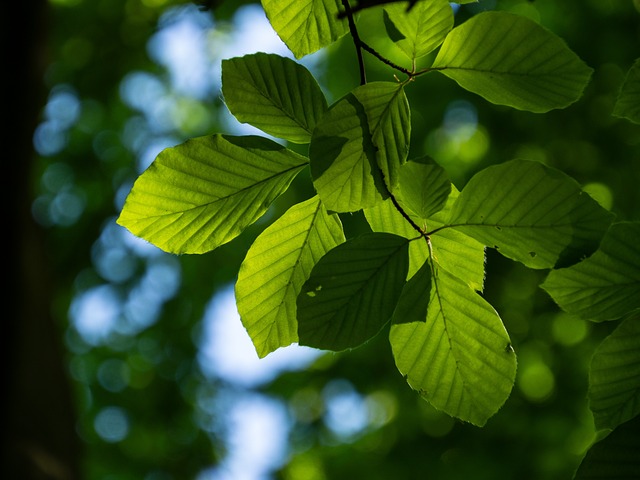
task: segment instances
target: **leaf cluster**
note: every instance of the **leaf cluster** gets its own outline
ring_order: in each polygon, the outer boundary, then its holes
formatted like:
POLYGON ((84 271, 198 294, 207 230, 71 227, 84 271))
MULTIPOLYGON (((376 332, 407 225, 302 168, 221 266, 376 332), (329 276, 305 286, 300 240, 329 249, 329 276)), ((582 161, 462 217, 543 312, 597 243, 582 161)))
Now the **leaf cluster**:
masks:
MULTIPOLYGON (((486 247, 529 268, 551 270, 542 286, 565 311, 597 321, 625 319, 596 352, 591 369, 590 400, 598 428, 611 430, 636 418, 639 410, 640 272, 639 223, 617 221, 565 173, 536 162, 513 158, 478 172, 460 191, 452 184, 442 166, 427 156, 408 158, 411 139, 411 108, 404 90, 426 73, 442 74, 492 103, 538 113, 569 106, 579 99, 593 72, 557 35, 529 19, 504 12, 482 12, 454 28, 454 14, 448 1, 391 2, 380 9, 389 39, 407 59, 407 66, 394 65, 362 41, 349 2, 333 0, 262 0, 262 5, 273 27, 297 59, 314 52, 350 33, 359 55, 368 51, 406 78, 367 83, 363 62, 357 63, 364 81, 330 106, 312 74, 298 62, 278 55, 258 53, 222 61, 222 88, 226 105, 236 118, 286 142, 309 145, 306 157, 266 137, 215 135, 193 139, 163 151, 135 183, 117 222, 171 254, 206 253, 232 240, 260 218, 303 170, 308 170, 316 195, 292 207, 259 235, 248 252, 237 276, 236 299, 241 319, 261 357, 293 343, 335 351, 357 348, 387 327, 396 366, 411 387, 436 408, 479 427, 500 409, 511 393, 516 373, 516 356, 500 316, 483 296, 486 247), (354 238, 345 238, 340 215, 362 211, 372 231, 354 238), (434 52, 436 57, 428 68, 417 69, 417 60, 434 52)), ((614 114, 638 122, 638 62, 634 63, 620 92, 614 114)), ((606 443, 600 443, 578 473, 585 472, 606 443)), ((628 435, 627 425, 608 437, 628 435)), ((356 9, 369 8, 368 2, 360 2, 356 9)))

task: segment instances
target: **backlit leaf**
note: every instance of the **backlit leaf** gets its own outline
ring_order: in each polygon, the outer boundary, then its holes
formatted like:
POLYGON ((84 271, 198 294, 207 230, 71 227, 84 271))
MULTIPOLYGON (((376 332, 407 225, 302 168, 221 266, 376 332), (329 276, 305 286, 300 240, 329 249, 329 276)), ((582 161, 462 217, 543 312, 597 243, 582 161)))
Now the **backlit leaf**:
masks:
POLYGON ((493 103, 534 112, 543 112, 568 106, 580 97, 593 71, 567 47, 564 41, 551 32, 528 18, 505 12, 484 12, 473 17, 451 31, 445 40, 432 66, 454 80, 462 87, 483 97, 493 103))
POLYGON ((589 401, 597 430, 612 429, 636 416, 640 413, 640 316, 636 315, 624 320, 597 348, 591 362, 589 381, 589 401))
POLYGON ((328 252, 314 267, 297 300, 299 344, 313 347, 338 351, 356 347, 375 336, 391 318, 406 279, 408 266, 408 240, 400 236, 383 233, 372 233, 351 239, 328 252))
POLYGON ((619 318, 634 310, 640 309, 640 222, 624 222, 612 225, 604 237, 599 249, 591 256, 583 261, 570 267, 552 271, 542 286, 565 311, 595 321, 611 320, 619 318))
POLYGON ((273 28, 282 40, 297 58, 310 54, 334 42, 348 31, 347 19, 339 19, 338 14, 342 9, 340 0, 262 0, 262 5, 273 28))
POLYGON ((238 121, 251 124, 269 134, 296 143, 308 143, 312 132, 318 120, 328 108, 326 100, 316 81, 308 70, 290 59, 273 54, 258 53, 222 61, 222 89, 226 105, 238 121))
POLYGON ((516 361, 508 335, 499 316, 491 306, 465 283, 441 268, 434 266, 432 272, 430 297, 426 322, 394 323, 391 327, 390 340, 397 367, 412 388, 436 408, 462 420, 481 426, 503 405, 510 393, 515 379, 516 361))
POLYGON ((514 160, 502 164, 489 167, 476 174, 464 188, 453 206, 448 224, 476 239, 485 245, 496 247, 501 254, 533 268, 547 268, 571 264, 596 250, 613 217, 587 194, 583 192, 575 181, 563 173, 532 161, 514 160))
POLYGON ((253 136, 241 137, 214 135, 196 138, 161 152, 149 168, 137 179, 118 219, 118 223, 128 229, 134 234, 171 253, 202 253, 210 251, 233 239, 265 213, 271 203, 286 190, 293 179, 308 163, 307 159, 268 139, 253 136))
POLYGON ((406 54, 409 59, 414 60, 429 53, 442 43, 446 35, 453 28, 453 10, 447 0, 432 0, 427 2, 423 1, 416 3, 408 13, 406 3, 394 3, 385 7, 385 20, 388 35, 402 51, 406 54), (389 27, 389 20, 402 38, 393 38, 394 30, 389 27))
POLYGON ((444 208, 452 188, 452 185, 444 169, 428 157, 424 157, 406 162, 400 170, 400 186, 396 193, 399 202, 409 213, 424 219, 428 218, 444 208))
POLYGON ((329 210, 340 212, 351 212, 372 206, 388 196, 388 190, 397 184, 400 166, 405 162, 409 144, 410 130, 409 106, 402 86, 396 83, 384 82, 373 82, 357 88, 334 104, 322 118, 313 133, 310 148, 311 172, 316 190, 329 210))
POLYGON ((613 115, 620 117, 626 118, 636 123, 640 123, 640 58, 638 58, 628 72, 623 83, 614 107, 613 115))
POLYGON ((280 347, 284 347, 298 340, 296 313, 296 299, 304 283, 308 278, 312 268, 325 253, 344 241, 341 223, 337 215, 329 215, 317 196, 292 207, 275 222, 261 233, 251 246, 241 266, 236 285, 236 297, 238 310, 243 324, 251 337, 259 356, 263 357, 280 347))

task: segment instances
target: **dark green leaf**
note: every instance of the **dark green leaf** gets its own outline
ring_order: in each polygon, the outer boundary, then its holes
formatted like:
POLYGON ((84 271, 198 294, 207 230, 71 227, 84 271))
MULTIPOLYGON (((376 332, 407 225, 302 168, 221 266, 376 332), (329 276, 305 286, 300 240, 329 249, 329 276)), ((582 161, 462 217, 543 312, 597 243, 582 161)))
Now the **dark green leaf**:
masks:
POLYGON ((406 279, 408 267, 408 239, 395 235, 380 233, 372 233, 349 240, 329 251, 314 267, 297 300, 298 316, 298 332, 301 345, 337 351, 356 347, 376 335, 391 318, 406 279))
POLYGON ((628 72, 623 83, 614 107, 613 115, 620 117, 626 118, 636 123, 640 123, 640 58, 638 58, 628 72))
POLYGON ((429 304, 431 288, 431 267, 430 263, 425 261, 422 267, 409 280, 405 285, 393 315, 392 319, 392 323, 401 323, 426 322, 428 304, 429 304))
POLYGON ((600 247, 592 256, 581 262, 568 268, 552 271, 542 286, 564 310, 590 320, 599 321, 617 319, 635 310, 640 309, 640 222, 625 222, 612 225, 604 237, 600 247))

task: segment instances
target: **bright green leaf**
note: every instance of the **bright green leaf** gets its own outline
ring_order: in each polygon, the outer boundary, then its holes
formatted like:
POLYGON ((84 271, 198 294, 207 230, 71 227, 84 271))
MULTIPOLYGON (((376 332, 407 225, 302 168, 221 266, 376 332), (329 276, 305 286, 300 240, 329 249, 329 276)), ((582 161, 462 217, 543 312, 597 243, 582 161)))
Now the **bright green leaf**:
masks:
POLYGON ((505 256, 520 262, 532 268, 547 268, 575 263, 582 257, 592 253, 598 246, 613 217, 587 194, 583 192, 575 181, 563 173, 534 161, 514 160, 502 164, 489 167, 476 174, 463 189, 452 209, 448 224, 476 239, 485 245, 492 246, 505 256))
POLYGON ((473 17, 451 31, 445 40, 432 66, 454 80, 462 87, 483 97, 493 103, 534 112, 545 112, 553 109, 567 107, 580 97, 591 76, 592 70, 557 36, 528 18, 505 12, 484 12, 473 17))
POLYGON ((426 322, 392 324, 390 339, 397 367, 412 388, 436 408, 470 423, 481 426, 502 406, 510 394, 515 379, 516 361, 508 335, 499 316, 491 306, 465 283, 441 268, 435 267, 432 273, 430 297, 426 322))
POLYGON ((118 219, 118 223, 160 248, 171 253, 206 253, 233 239, 265 213, 271 203, 286 190, 293 179, 307 164, 307 159, 268 139, 253 136, 241 137, 214 135, 196 138, 161 152, 149 168, 137 179, 118 219))
POLYGON ((589 258, 571 267, 552 271, 542 286, 565 311, 595 321, 614 320, 640 308, 640 222, 625 222, 612 225, 604 237, 599 249, 589 258))
POLYGON ((603 439, 591 447, 584 458, 574 477, 575 480, 631 480, 640 478, 640 438, 640 416, 621 425, 603 439))
POLYGON ((281 217, 259 235, 249 250, 241 266, 236 285, 236 297, 238 310, 243 324, 248 332, 260 357, 297 341, 296 299, 304 283, 308 278, 312 268, 324 254, 345 240, 340 220, 336 214, 329 215, 317 196, 292 207, 281 217))
POLYGON ((340 0, 262 0, 262 5, 273 28, 282 40, 297 58, 310 54, 336 41, 348 31, 348 25, 346 19, 339 19, 338 14, 342 9, 340 0))
POLYGON ((402 323, 425 322, 427 317, 427 311, 430 298, 431 286, 431 267, 430 263, 425 261, 422 267, 409 280, 405 285, 402 292, 392 318, 392 323, 402 323))
POLYGON ((636 123, 640 123, 640 58, 638 58, 628 72, 622 85, 613 110, 613 115, 625 118, 636 123))
POLYGON ((447 0, 432 0, 427 2, 423 1, 416 3, 408 12, 405 3, 395 3, 385 7, 385 23, 388 35, 402 51, 406 54, 409 59, 414 60, 429 53, 442 43, 448 32, 452 29, 454 21, 453 10, 447 0), (394 39, 394 33, 399 33, 402 37, 394 39))
POLYGON ((591 362, 589 381, 589 401, 597 430, 612 429, 640 414, 640 315, 626 318, 597 348, 591 362))
POLYGON ((408 266, 407 239, 395 235, 380 233, 370 233, 347 241, 331 250, 315 265, 297 300, 298 316, 298 333, 301 345, 338 351, 356 347, 376 335, 391 318, 406 279, 408 266))
POLYGON ((428 157, 424 157, 406 162, 400 170, 400 184, 396 194, 400 204, 407 212, 424 219, 428 218, 444 208, 451 191, 452 185, 444 169, 428 157))
POLYGON ((273 54, 258 53, 230 59, 222 61, 222 89, 226 105, 238 121, 251 124, 269 134, 296 143, 308 143, 312 132, 318 120, 328 109, 326 100, 316 81, 308 70, 290 59, 273 54))
POLYGON ((404 90, 400 84, 385 82, 373 82, 357 88, 334 104, 318 123, 313 133, 310 148, 311 172, 316 190, 329 210, 341 212, 351 212, 372 206, 388 196, 388 190, 397 184, 400 167, 405 161, 409 146, 410 128, 410 118, 409 107, 404 90))

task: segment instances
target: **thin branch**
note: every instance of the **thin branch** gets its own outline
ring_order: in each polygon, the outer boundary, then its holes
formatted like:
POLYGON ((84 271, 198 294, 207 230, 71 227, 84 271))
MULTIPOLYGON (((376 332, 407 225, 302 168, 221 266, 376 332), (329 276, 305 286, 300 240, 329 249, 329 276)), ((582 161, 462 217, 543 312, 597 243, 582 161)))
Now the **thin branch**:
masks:
MULTIPOLYGON (((386 4, 392 3, 396 3, 400 1, 408 1, 409 4, 406 11, 409 12, 417 2, 419 0, 359 0, 357 5, 351 8, 351 14, 354 14, 364 9, 379 6, 386 4)), ((340 12, 337 18, 343 18, 349 15, 347 12, 340 12)))
POLYGON ((366 77, 366 73, 362 51, 362 47, 363 43, 360 38, 358 32, 353 16, 352 10, 348 0, 342 0, 342 3, 345 9, 344 15, 346 15, 348 19, 349 28, 356 50, 357 55, 360 74, 360 84, 364 86, 367 82, 366 77))
POLYGON ((366 51, 374 56, 387 65, 409 76, 410 77, 414 77, 415 73, 401 66, 394 63, 382 55, 374 49, 364 42, 361 41, 361 47, 366 51))

